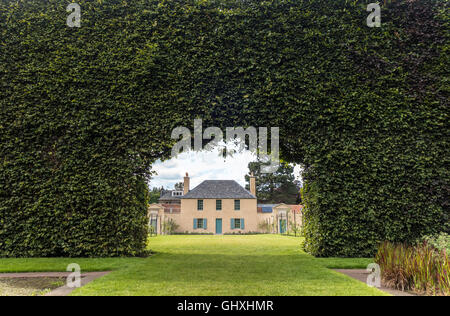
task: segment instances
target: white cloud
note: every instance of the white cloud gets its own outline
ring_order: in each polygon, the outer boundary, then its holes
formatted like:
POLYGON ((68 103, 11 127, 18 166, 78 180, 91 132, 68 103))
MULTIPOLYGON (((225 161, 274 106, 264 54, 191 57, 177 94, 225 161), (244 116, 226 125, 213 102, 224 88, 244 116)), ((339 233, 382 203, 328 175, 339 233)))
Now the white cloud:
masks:
POLYGON ((173 158, 166 161, 157 161, 153 166, 152 170, 157 173, 150 182, 150 187, 157 187, 172 188, 178 182, 182 182, 186 172, 188 172, 191 179, 190 186, 193 188, 205 180, 234 180, 243 186, 245 185, 245 176, 248 172, 248 163, 256 160, 256 156, 249 151, 237 152, 233 156, 221 157, 218 149, 211 151, 203 151, 199 152, 191 151, 180 154, 177 158, 173 158))
MULTIPOLYGON (((256 155, 249 150, 237 151, 232 156, 228 155, 225 159, 221 154, 224 147, 217 147, 211 151, 190 151, 179 154, 178 157, 163 161, 158 160, 153 166, 152 170, 157 172, 150 182, 149 187, 159 187, 163 186, 167 189, 172 189, 176 183, 182 182, 186 172, 188 172, 190 177, 190 185, 191 189, 195 187, 205 180, 235 180, 241 185, 245 187, 245 176, 248 172, 248 166, 249 162, 256 161, 256 155)), ((301 168, 297 164, 294 168, 295 178, 300 179, 301 168)), ((227 144, 228 150, 238 150, 239 144, 227 144)), ((225 146, 225 143, 221 143, 220 146, 225 146)))
MULTIPOLYGON (((157 173, 150 182, 150 187, 159 187, 163 186, 167 189, 172 189, 177 182, 182 182, 186 172, 188 172, 190 177, 190 187, 193 188, 205 180, 235 180, 241 185, 245 187, 245 176, 248 172, 248 162, 255 161, 255 157, 251 154, 247 153, 236 154, 231 158, 224 159, 216 155, 204 152, 191 153, 189 154, 182 154, 177 158, 173 158, 165 162, 158 161, 154 164, 153 169, 157 173), (170 163, 170 167, 166 165, 170 163)), ((294 171, 296 178, 299 179, 300 171, 300 166, 295 166, 294 171)))

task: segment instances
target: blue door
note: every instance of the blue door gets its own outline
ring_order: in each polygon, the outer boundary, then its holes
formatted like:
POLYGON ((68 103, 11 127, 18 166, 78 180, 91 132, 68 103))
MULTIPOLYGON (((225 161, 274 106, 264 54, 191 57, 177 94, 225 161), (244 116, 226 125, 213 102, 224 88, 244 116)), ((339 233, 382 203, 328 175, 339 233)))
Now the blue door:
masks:
POLYGON ((222 219, 216 219, 216 234, 222 234, 222 219))
POLYGON ((286 232, 286 220, 284 219, 280 219, 280 233, 283 234, 286 232))

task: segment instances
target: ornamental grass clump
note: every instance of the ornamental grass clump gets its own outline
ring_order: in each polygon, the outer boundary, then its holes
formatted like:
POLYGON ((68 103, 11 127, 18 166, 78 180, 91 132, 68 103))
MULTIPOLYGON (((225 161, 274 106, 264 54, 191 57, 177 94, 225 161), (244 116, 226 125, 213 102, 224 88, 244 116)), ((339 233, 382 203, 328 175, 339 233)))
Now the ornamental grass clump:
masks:
POLYGON ((409 246, 405 244, 397 244, 386 242, 380 246, 376 257, 376 261, 380 266, 382 274, 382 278, 385 285, 403 291, 413 291, 421 294, 450 296, 450 269, 449 256, 445 250, 439 250, 425 242, 413 246, 409 246))

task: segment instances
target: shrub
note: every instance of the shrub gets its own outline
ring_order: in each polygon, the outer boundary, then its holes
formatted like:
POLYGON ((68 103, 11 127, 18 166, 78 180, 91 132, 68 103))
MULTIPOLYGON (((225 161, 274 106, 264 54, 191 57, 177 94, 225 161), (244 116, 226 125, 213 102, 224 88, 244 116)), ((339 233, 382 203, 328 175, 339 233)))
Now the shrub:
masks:
POLYGON ((169 218, 167 221, 163 222, 163 232, 170 235, 170 234, 174 234, 174 233, 179 227, 179 226, 173 219, 169 218))
POLYGON ((258 223, 258 229, 264 232, 264 233, 268 233, 272 232, 274 226, 267 221, 260 221, 262 222, 258 223))
POLYGON ((426 243, 410 246, 403 244, 396 244, 385 241, 379 248, 375 261, 380 265, 383 281, 386 285, 403 291, 410 290, 430 295, 450 295, 450 268, 449 255, 444 251, 440 251, 426 243))
POLYGON ((422 240, 440 251, 445 250, 448 256, 449 254, 450 256, 450 235, 446 233, 441 233, 437 235, 432 235, 423 237, 422 240))
POLYGON ((302 237, 303 235, 302 230, 302 226, 293 221, 292 220, 289 224, 289 229, 287 233, 289 235, 297 236, 302 237))

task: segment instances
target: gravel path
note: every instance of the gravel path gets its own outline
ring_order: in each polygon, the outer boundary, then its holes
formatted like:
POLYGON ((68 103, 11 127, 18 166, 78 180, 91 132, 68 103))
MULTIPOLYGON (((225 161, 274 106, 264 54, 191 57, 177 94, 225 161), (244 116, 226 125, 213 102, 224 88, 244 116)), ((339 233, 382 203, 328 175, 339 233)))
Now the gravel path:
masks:
MULTIPOLYGON (((0 273, 0 296, 65 296, 70 294, 74 289, 66 286, 66 280, 70 273, 70 272, 34 272, 30 273, 0 273)), ((92 281, 109 273, 108 271, 106 272, 90 272, 81 274, 81 287, 92 281)))
POLYGON ((62 286, 65 284, 65 278, 55 278, 51 277, 39 278, 27 278, 23 277, 19 278, 0 278, 0 296, 40 296, 45 295, 53 290, 62 286))
MULTIPOLYGON (((369 273, 367 270, 363 269, 335 269, 335 271, 339 272, 355 279, 362 282, 366 283, 369 273)), ((416 295, 406 292, 404 292, 396 290, 382 286, 379 290, 386 292, 394 296, 416 296, 416 295)))

